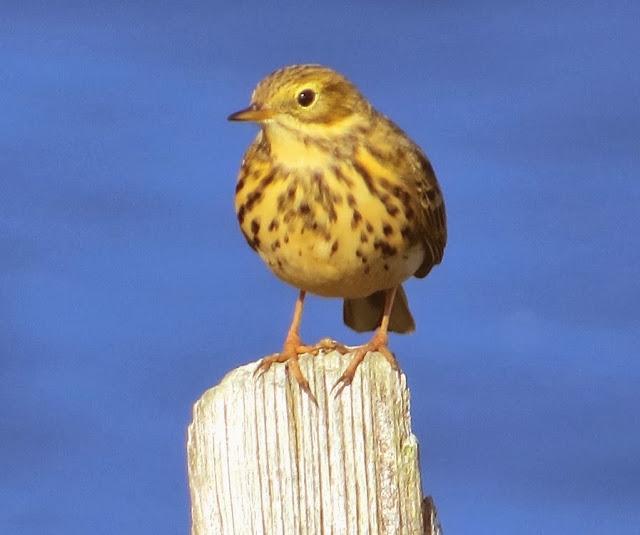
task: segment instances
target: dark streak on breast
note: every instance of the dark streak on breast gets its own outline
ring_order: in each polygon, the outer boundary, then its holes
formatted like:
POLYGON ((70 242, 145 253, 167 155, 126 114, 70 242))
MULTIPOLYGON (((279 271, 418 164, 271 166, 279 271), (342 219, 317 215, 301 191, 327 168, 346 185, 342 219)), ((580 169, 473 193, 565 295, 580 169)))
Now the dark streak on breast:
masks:
POLYGON ((354 161, 352 165, 354 169, 361 177, 365 183, 368 190, 371 194, 377 194, 377 190, 368 171, 358 162, 354 161))

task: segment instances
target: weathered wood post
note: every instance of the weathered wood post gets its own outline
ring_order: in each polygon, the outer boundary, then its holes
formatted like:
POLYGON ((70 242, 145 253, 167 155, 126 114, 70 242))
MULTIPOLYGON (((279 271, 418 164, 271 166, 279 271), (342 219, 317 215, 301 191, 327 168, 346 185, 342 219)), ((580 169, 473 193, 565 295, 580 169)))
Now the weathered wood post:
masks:
POLYGON ((188 461, 192 519, 192 535, 329 534, 440 535, 440 530, 432 500, 422 497, 417 441, 410 428, 409 397, 405 376, 394 371, 381 354, 370 354, 361 365, 351 386, 336 397, 329 391, 351 357, 334 352, 326 355, 301 357, 300 364, 318 401, 318 407, 287 375, 283 365, 275 365, 258 380, 252 376, 257 363, 240 367, 229 373, 219 385, 207 391, 194 406, 193 419, 188 432, 188 461))

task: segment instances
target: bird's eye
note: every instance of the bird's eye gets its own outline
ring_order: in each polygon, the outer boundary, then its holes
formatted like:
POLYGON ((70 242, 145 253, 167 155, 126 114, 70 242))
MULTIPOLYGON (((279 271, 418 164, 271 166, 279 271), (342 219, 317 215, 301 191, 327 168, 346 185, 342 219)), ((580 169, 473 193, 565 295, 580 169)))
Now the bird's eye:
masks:
POLYGON ((316 94, 313 90, 309 89, 304 89, 299 93, 297 97, 297 101, 301 107, 307 107, 311 105, 315 100, 316 94))

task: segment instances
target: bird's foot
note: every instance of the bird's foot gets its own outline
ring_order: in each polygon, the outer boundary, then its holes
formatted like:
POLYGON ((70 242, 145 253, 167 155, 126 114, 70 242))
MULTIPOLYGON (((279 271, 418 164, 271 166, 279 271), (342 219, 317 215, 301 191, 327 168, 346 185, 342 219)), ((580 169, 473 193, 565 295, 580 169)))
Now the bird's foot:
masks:
POLYGON ((312 346, 308 346, 301 343, 299 336, 295 335, 288 335, 284 343, 282 351, 265 357, 262 359, 254 371, 254 376, 260 377, 275 363, 286 363, 289 371, 299 385, 309 396, 313 403, 317 405, 317 401, 310 388, 309 383, 302 371, 299 365, 299 356, 303 354, 309 353, 312 346))
POLYGON ((336 351, 343 355, 353 351, 353 349, 337 341, 330 338, 324 338, 312 346, 304 346, 308 352, 314 355, 318 355, 320 352, 327 353, 331 352, 336 351))
POLYGON ((394 370, 399 370, 397 361, 394 355, 389 349, 387 345, 388 337, 386 333, 377 332, 368 343, 350 349, 355 351, 353 357, 345 370, 330 390, 335 393, 335 397, 339 396, 343 389, 352 383, 355 374, 358 367, 369 352, 379 352, 384 356, 394 370))

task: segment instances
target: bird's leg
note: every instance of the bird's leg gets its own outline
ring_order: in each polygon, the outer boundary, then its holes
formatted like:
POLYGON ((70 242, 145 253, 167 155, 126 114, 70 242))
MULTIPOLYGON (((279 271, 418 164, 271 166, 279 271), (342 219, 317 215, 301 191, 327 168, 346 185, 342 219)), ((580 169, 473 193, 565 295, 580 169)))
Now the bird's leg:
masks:
POLYGON ((289 370, 300 386, 310 397, 313 402, 317 404, 316 400, 310 389, 308 381, 302 372, 298 363, 299 355, 309 352, 309 347, 302 344, 299 332, 306 292, 304 290, 300 290, 294 309, 293 319, 284 342, 282 351, 266 357, 262 359, 254 372, 254 375, 261 375, 267 371, 273 363, 287 363, 289 370))
POLYGON ((383 355, 394 369, 398 370, 398 365, 395 357, 387 346, 388 338, 388 330, 389 320, 397 288, 397 287, 385 291, 385 302, 383 316, 380 325, 373 336, 370 341, 356 348, 353 357, 345 370, 331 389, 336 391, 336 396, 340 394, 344 387, 350 385, 354 377, 356 370, 365 357, 370 352, 378 352, 383 355))

